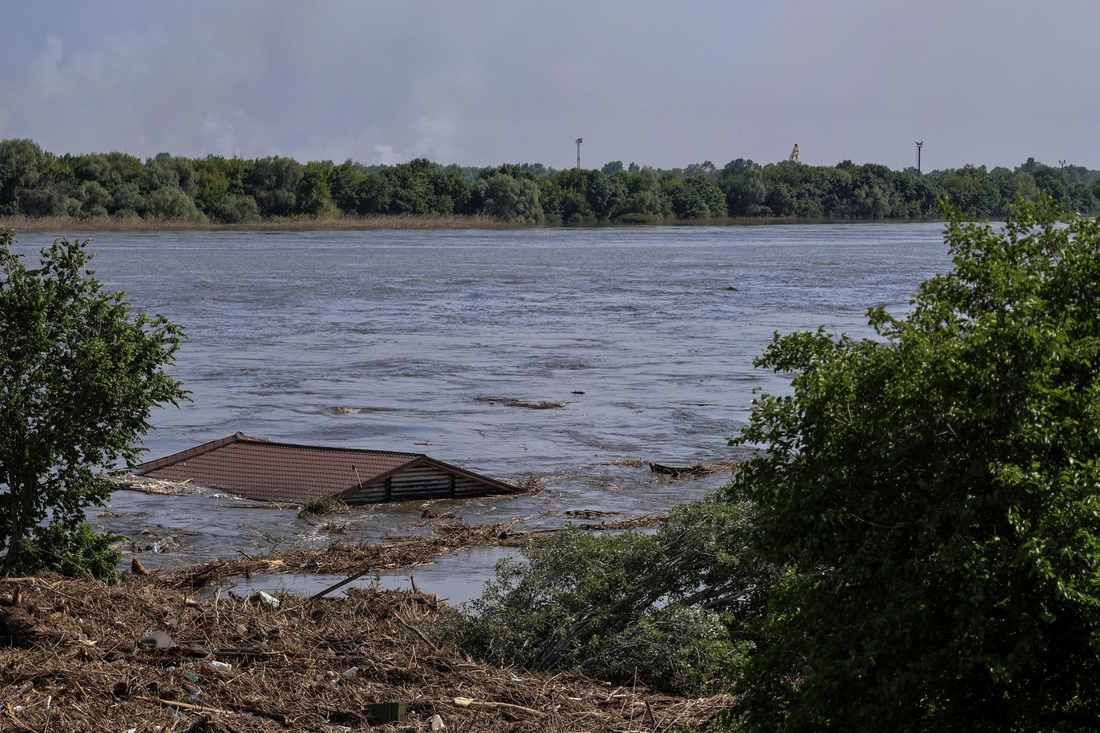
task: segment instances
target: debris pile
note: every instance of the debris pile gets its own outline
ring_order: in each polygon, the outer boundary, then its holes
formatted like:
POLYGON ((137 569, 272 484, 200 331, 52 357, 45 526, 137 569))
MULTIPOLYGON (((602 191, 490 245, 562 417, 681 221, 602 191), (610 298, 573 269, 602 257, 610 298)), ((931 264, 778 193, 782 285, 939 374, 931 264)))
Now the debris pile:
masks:
POLYGON ((390 730, 568 731, 587 730, 679 730, 696 727, 731 702, 727 696, 693 700, 648 692, 645 688, 619 687, 576 675, 533 674, 476 663, 452 646, 436 641, 432 631, 443 607, 434 598, 414 593, 355 589, 344 596, 315 599, 259 594, 244 598, 219 593, 207 599, 180 585, 177 578, 128 574, 116 585, 48 577, 0 580, 0 730, 153 731, 360 731, 382 723, 390 730))
MULTIPOLYGON (((535 538, 555 530, 512 533, 515 522, 473 525, 457 521, 432 523, 433 534, 428 536, 387 537, 384 543, 333 544, 316 548, 293 548, 258 557, 243 554, 237 558, 212 561, 187 567, 165 577, 165 581, 179 587, 196 588, 222 583, 233 577, 251 577, 257 573, 309 573, 324 574, 355 573, 369 568, 377 571, 410 569, 430 563, 441 555, 473 547, 503 546, 520 547, 535 538)), ((616 530, 639 529, 656 526, 663 518, 658 516, 606 518, 599 522, 577 525, 590 530, 616 530)), ((600 517, 601 513, 593 512, 567 516, 586 519, 600 517)))

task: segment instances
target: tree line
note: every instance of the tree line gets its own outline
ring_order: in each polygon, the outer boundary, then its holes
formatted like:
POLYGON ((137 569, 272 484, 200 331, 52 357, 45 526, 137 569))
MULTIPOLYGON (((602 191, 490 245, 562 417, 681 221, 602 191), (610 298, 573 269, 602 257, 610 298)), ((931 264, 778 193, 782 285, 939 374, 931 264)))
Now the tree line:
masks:
POLYGON ((1012 204, 1048 196, 1066 209, 1085 214, 1100 214, 1100 172, 1077 166, 1052 167, 1030 159, 1013 170, 972 165, 920 175, 914 168, 896 172, 882 165, 842 162, 834 166, 814 166, 787 161, 762 165, 739 158, 720 168, 708 161, 670 170, 613 161, 598 169, 552 169, 539 164, 509 164, 482 168, 438 165, 424 158, 391 166, 367 166, 350 160, 301 162, 279 156, 248 160, 211 155, 193 159, 162 153, 144 161, 123 152, 54 155, 28 139, 0 140, 0 216, 152 219, 237 224, 284 218, 390 215, 446 216, 476 215, 527 224, 663 223, 672 221, 741 218, 852 219, 917 219, 939 216, 941 200, 978 219, 1004 217, 1012 204))

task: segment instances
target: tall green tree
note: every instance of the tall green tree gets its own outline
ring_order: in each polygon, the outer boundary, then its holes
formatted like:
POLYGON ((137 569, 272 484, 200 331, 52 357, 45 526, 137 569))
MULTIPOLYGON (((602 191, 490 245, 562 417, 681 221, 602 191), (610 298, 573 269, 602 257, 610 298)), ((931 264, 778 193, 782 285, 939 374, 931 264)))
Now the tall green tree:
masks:
POLYGON ((704 175, 696 175, 685 179, 667 178, 662 184, 662 194, 669 199, 675 219, 715 218, 727 216, 726 196, 722 191, 704 175))
POLYGON ((0 141, 0 215, 12 215, 20 212, 20 202, 25 190, 33 187, 49 163, 49 155, 30 139, 12 139, 0 141))
POLYGON ((298 187, 303 177, 303 166, 293 159, 281 157, 269 157, 253 161, 242 177, 244 189, 243 193, 253 198, 263 216, 290 217, 296 212, 298 187))
POLYGON ((1016 209, 1003 229, 965 222, 953 212, 945 231, 955 268, 922 284, 907 316, 895 318, 880 307, 869 313, 878 338, 859 341, 821 331, 778 336, 757 364, 792 375, 792 395, 759 397, 740 443, 764 447, 736 476, 729 491, 756 506, 755 545, 767 560, 794 568, 778 587, 762 632, 765 641, 741 682, 740 731, 1064 731, 1100 729, 1100 256, 1100 221, 1075 218, 1059 224, 1060 211, 1048 200, 1016 209))
POLYGON ((151 409, 158 404, 176 403, 186 395, 180 383, 165 372, 180 343, 183 331, 163 318, 134 312, 121 293, 106 292, 88 268, 91 257, 84 242, 60 239, 41 251, 39 268, 29 268, 13 250, 14 232, 0 232, 0 549, 4 549, 3 572, 18 567, 25 540, 47 540, 52 544, 80 535, 88 505, 101 505, 109 498, 113 484, 103 474, 120 460, 135 461, 140 452, 139 440, 148 430, 151 409))
POLYGON ((535 181, 528 178, 517 179, 507 174, 500 173, 479 180, 473 184, 471 191, 474 200, 478 202, 479 213, 509 221, 520 222, 538 223, 542 221, 543 214, 539 199, 539 185, 535 181))

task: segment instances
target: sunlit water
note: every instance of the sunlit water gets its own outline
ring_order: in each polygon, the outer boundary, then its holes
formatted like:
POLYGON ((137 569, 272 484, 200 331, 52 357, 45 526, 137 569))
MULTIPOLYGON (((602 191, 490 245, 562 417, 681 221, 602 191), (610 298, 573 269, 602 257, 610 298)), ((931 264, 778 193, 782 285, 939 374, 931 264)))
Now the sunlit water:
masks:
MULTIPOLYGON (((158 457, 239 431, 277 441, 416 452, 506 481, 541 478, 542 494, 433 505, 471 523, 520 520, 514 531, 560 526, 567 511, 589 509, 631 516, 658 514, 725 484, 723 473, 686 481, 663 479, 628 461, 686 464, 736 459, 727 442, 746 422, 755 390, 784 391, 786 379, 752 367, 774 333, 824 326, 833 332, 867 336, 866 309, 879 304, 903 311, 921 281, 950 266, 940 223, 457 231, 98 233, 92 246, 96 276, 142 310, 164 314, 189 333, 172 372, 191 390, 192 403, 155 412, 148 457, 158 457), (479 397, 562 402, 560 410, 510 407, 479 397)), ((283 547, 346 542, 430 529, 419 525, 423 505, 388 505, 306 522, 292 512, 224 496, 162 497, 119 491, 97 524, 133 538, 148 568, 283 547)), ((18 250, 31 253, 52 239, 52 235, 21 235, 18 250)))

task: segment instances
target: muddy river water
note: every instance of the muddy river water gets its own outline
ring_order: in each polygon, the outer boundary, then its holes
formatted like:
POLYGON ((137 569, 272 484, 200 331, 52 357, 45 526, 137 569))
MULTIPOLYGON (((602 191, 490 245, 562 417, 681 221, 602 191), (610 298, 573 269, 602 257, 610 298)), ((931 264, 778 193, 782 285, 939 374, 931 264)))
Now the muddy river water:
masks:
MULTIPOLYGON (((821 327, 866 336, 866 308, 880 304, 903 311, 921 281, 950 266, 939 223, 460 231, 96 233, 92 245, 96 276, 140 309, 165 315, 189 333, 172 371, 190 389, 192 402, 155 412, 146 457, 158 457, 238 432, 279 441, 423 453, 508 482, 538 479, 541 494, 434 506, 472 524, 519 520, 515 530, 551 528, 569 520, 568 512, 587 510, 628 517, 655 514, 719 487, 728 479, 723 473, 677 482, 651 473, 647 462, 676 465, 737 460, 726 441, 745 424, 756 388, 781 393, 787 381, 751 364, 775 333, 821 327), (564 403, 561 408, 534 410, 496 400, 564 403)), ((424 506, 394 505, 358 509, 337 517, 300 521, 294 511, 219 495, 168 496, 116 492, 107 511, 91 511, 93 522, 132 538, 149 569, 287 547, 357 541, 416 531, 424 506)), ((487 552, 461 565, 473 577, 488 572, 496 556, 487 552)), ((31 253, 52 240, 51 234, 20 235, 18 250, 31 253)))

